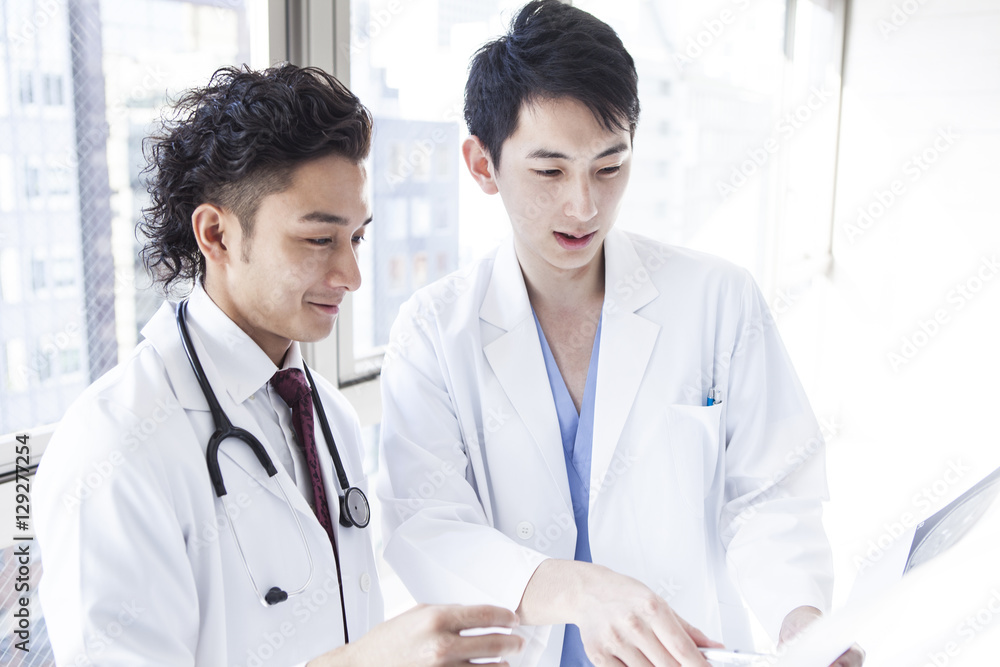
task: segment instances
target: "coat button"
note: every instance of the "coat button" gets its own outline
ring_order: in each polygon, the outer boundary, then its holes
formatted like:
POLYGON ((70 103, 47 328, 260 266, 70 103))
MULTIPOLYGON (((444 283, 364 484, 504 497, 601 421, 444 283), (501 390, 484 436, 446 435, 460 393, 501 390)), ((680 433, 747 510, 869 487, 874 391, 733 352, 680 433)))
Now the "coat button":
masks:
POLYGON ((371 576, 366 572, 361 574, 360 579, 360 587, 362 591, 366 593, 370 591, 371 585, 371 576))
POLYGON ((534 526, 530 522, 522 521, 517 524, 516 529, 516 533, 519 538, 525 540, 529 539, 533 536, 534 530, 534 526))

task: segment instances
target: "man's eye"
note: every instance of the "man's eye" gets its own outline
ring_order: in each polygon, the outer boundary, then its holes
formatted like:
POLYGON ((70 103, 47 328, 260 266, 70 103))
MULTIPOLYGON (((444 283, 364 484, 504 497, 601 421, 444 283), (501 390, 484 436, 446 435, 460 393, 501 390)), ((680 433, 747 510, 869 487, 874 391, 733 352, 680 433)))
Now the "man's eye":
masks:
POLYGON ((358 245, 366 240, 364 235, 358 235, 360 236, 356 236, 352 237, 352 242, 356 245, 358 245))
POLYGON ((333 240, 327 236, 323 238, 318 238, 308 239, 308 243, 319 246, 325 246, 330 244, 333 240))
POLYGON ((621 170, 621 165, 616 165, 601 169, 599 173, 606 174, 616 174, 621 170))
POLYGON ((543 177, 551 177, 559 175, 561 172, 556 169, 552 169, 548 170, 535 170, 535 173, 543 177))

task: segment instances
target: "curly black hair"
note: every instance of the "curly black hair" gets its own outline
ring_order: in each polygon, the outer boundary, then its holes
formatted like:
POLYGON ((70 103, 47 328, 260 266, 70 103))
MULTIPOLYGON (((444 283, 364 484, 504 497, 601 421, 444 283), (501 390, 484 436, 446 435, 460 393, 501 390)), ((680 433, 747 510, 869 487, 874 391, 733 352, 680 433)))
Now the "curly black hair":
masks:
POLYGON ((186 91, 164 114, 159 131, 145 140, 144 151, 148 165, 143 171, 151 201, 136 229, 146 240, 140 255, 147 270, 166 295, 175 283, 202 280, 206 265, 193 233, 192 214, 199 205, 208 202, 235 214, 248 241, 252 238, 254 217, 263 198, 290 187, 294 169, 307 161, 336 154, 360 164, 369 153, 372 134, 372 116, 359 99, 334 77, 319 69, 283 64, 261 71, 232 67, 217 69, 207 86, 186 91))
POLYGON ((507 34, 484 45, 473 55, 465 90, 464 113, 469 132, 480 139, 495 164, 499 169, 502 145, 516 130, 522 105, 542 99, 571 98, 583 102, 608 131, 627 130, 633 138, 639 116, 638 79, 634 61, 613 29, 587 12, 557 0, 536 0, 526 4, 514 19, 507 34))

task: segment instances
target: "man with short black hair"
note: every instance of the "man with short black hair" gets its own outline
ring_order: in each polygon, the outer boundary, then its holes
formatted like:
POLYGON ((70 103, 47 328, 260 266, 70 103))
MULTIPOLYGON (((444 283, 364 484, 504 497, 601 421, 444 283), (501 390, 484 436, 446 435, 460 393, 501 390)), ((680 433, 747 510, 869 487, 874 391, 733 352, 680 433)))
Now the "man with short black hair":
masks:
POLYGON ((368 521, 360 427, 354 410, 336 388, 306 368, 298 343, 318 341, 330 335, 345 295, 361 284, 357 253, 371 218, 363 162, 369 151, 373 120, 361 102, 333 77, 317 69, 282 65, 260 72, 227 67, 215 73, 208 86, 184 93, 149 148, 151 204, 140 227, 147 241, 142 256, 165 292, 182 285, 191 295, 180 304, 165 303, 142 331, 145 338, 127 359, 85 391, 63 418, 44 455, 33 491, 43 567, 40 598, 59 665, 294 665, 446 665, 516 653, 521 640, 502 634, 462 637, 463 629, 516 624, 513 612, 489 606, 419 607, 385 623, 368 521))
MULTIPOLYGON (((513 229, 511 238, 483 260, 417 292, 402 309, 393 330, 383 371, 382 479, 387 559, 419 601, 497 604, 517 611, 528 644, 521 665, 706 665, 698 647, 753 647, 741 593, 773 637, 786 640, 829 607, 833 564, 820 517, 826 483, 820 431, 760 292, 748 272, 725 261, 613 229, 632 166, 632 142, 639 114, 636 67, 613 29, 585 12, 554 0, 527 3, 504 36, 483 46, 473 58, 466 88, 465 113, 470 132, 462 150, 469 171, 485 194, 500 194, 513 229)), ((853 648, 837 664, 859 666, 861 653, 853 648)))

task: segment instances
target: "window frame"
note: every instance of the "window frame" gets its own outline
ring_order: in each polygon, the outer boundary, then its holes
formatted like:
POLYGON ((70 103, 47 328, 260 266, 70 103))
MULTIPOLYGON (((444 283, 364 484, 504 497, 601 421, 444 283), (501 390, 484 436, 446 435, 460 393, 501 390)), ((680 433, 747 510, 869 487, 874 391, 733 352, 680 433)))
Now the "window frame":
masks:
MULTIPOLYGON (((269 63, 285 61, 304 66, 316 66, 332 73, 350 88, 350 0, 267 0, 269 63)), ((358 413, 363 428, 381 421, 380 375, 385 352, 385 346, 366 356, 355 356, 353 330, 354 320, 353 295, 348 294, 343 302, 333 335, 322 341, 302 345, 303 356, 319 373, 333 380, 358 413)), ((769 274, 774 277, 764 289, 772 296, 777 290, 829 275, 832 265, 832 242, 828 246, 825 256, 809 258, 798 267, 778 267, 777 236, 774 228, 780 229, 784 218, 779 206, 767 241, 772 249, 769 274)), ((826 0, 833 7, 841 30, 839 47, 841 86, 838 90, 836 140, 839 147, 839 126, 846 30, 849 19, 849 0, 826 0)), ((29 433, 33 443, 33 459, 42 455, 57 424, 46 424, 15 433, 0 434, 0 454, 18 434, 29 433)), ((787 15, 786 46, 794 39, 794 17, 797 2, 813 2, 817 0, 786 0, 787 15)), ((0 459, 0 484, 13 472, 13 460, 0 459)), ((787 182, 783 176, 774 179, 772 187, 780 192, 787 182)), ((832 240, 834 212, 831 208, 829 219, 830 233, 832 240)), ((836 180, 830 186, 835 194, 836 180)))
MULTIPOLYGON (((830 9, 836 22, 834 59, 839 71, 839 86, 836 92, 836 126, 830 139, 835 147, 832 167, 834 180, 828 184, 831 202, 827 223, 829 239, 824 252, 817 256, 805 257, 799 262, 782 266, 780 256, 781 229, 787 222, 785 207, 779 203, 773 204, 770 211, 771 223, 767 232, 767 257, 763 288, 770 303, 786 290, 797 290, 819 278, 828 278, 833 268, 832 240, 833 236, 837 152, 840 142, 840 121, 843 85, 843 74, 849 6, 849 0, 785 0, 786 23, 784 49, 789 60, 794 62, 797 10, 799 2, 811 2, 830 9)), ((330 354, 329 347, 336 346, 335 357, 323 366, 329 378, 336 378, 339 387, 362 416, 362 427, 380 421, 380 405, 374 409, 362 401, 371 391, 371 383, 378 387, 386 346, 380 346, 368 355, 355 355, 353 294, 348 294, 342 305, 334 335, 323 342, 312 344, 312 354, 325 357, 330 354)), ((332 32, 333 40, 329 47, 334 50, 336 62, 335 75, 350 87, 350 25, 349 0, 335 0, 336 14, 341 30, 332 32), (340 48, 340 39, 346 45, 340 48)), ((772 202, 779 202, 781 194, 787 190, 789 181, 788 151, 782 151, 777 160, 777 175, 771 178, 772 202)), ((315 365, 317 361, 307 354, 305 358, 315 365)), ((300 0, 308 4, 312 0, 300 0)))
MULTIPOLYGON (((302 66, 317 66, 333 74, 350 89, 350 0, 269 0, 269 57, 271 64, 283 60, 302 66)), ((337 386, 357 411, 362 428, 378 423, 381 418, 380 377, 383 352, 364 358, 356 358, 353 353, 353 334, 354 314, 352 294, 348 293, 342 303, 335 330, 326 340, 301 345, 303 357, 318 373, 336 382, 337 386)))
MULTIPOLYGON (((268 61, 273 64, 284 61, 302 65, 315 65, 333 73, 348 86, 349 68, 347 48, 338 55, 335 44, 348 43, 350 32, 349 0, 266 0, 268 24, 268 61)), ((32 446, 31 475, 45 450, 58 423, 38 425, 9 433, 0 433, 0 484, 10 481, 17 475, 13 453, 17 435, 28 434, 32 446)), ((337 378, 337 332, 323 342, 303 345, 303 354, 312 366, 329 378, 337 378)), ((369 387, 349 387, 344 393, 362 416, 363 425, 377 423, 381 406, 376 405, 374 410, 365 408, 377 394, 377 383, 369 381, 369 387)), ((40 72, 31 71, 26 74, 31 80, 33 104, 39 103, 37 82, 40 72)), ((346 328, 352 323, 348 305, 347 321, 346 328)))

